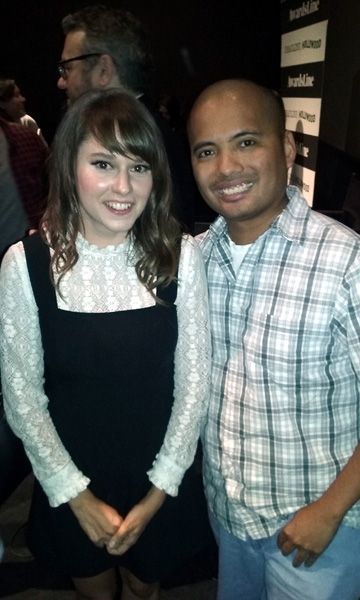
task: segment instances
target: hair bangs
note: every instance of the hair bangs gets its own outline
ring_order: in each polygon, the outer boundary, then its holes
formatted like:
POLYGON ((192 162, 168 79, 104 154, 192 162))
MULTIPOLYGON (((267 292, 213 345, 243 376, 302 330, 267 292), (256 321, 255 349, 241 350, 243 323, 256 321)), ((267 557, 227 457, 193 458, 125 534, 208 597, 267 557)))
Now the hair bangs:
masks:
POLYGON ((134 104, 128 105, 126 96, 122 97, 121 107, 119 104, 119 97, 114 95, 111 102, 107 101, 106 105, 102 103, 100 98, 95 111, 93 106, 84 117, 87 136, 92 136, 112 154, 120 154, 129 158, 136 157, 140 158, 145 161, 152 167, 156 166, 159 161, 158 150, 158 144, 154 143, 154 138, 159 137, 156 128, 149 120, 148 116, 143 114, 142 106, 135 106, 138 110, 134 110, 134 104))

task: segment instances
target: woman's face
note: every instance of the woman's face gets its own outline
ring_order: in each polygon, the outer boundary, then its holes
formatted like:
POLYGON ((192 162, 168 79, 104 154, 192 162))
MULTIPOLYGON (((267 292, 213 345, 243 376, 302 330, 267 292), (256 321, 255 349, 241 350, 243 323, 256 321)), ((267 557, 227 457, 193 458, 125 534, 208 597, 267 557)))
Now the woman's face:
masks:
POLYGON ((17 86, 15 86, 14 95, 8 100, 4 102, 1 102, 1 105, 10 117, 15 122, 19 121, 21 117, 25 115, 25 99, 17 86))
POLYGON ((117 154, 113 154, 99 143, 94 137, 90 136, 79 147, 76 172, 77 185, 80 213, 83 225, 81 231, 87 241, 100 247, 119 244, 123 242, 136 221, 144 211, 153 187, 152 173, 149 165, 143 160, 134 156, 130 158, 117 154))

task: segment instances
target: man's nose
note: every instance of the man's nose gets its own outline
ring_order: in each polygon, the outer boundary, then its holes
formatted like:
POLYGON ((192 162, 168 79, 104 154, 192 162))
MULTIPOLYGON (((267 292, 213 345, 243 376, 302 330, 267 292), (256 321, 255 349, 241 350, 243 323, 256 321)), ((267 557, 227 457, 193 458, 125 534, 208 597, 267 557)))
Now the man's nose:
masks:
POLYGON ((66 90, 67 88, 67 84, 65 79, 63 78, 65 77, 60 76, 57 81, 57 87, 61 90, 66 90))
POLYGON ((219 172, 226 174, 231 173, 235 171, 243 171, 243 162, 240 157, 238 153, 231 152, 231 151, 226 150, 219 153, 217 159, 217 165, 219 172))

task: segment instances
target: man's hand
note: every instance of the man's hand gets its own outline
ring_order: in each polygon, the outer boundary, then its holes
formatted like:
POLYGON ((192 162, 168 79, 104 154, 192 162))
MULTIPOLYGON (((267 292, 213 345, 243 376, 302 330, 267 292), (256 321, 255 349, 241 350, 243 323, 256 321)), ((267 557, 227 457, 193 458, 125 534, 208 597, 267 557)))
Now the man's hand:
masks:
POLYGON ((165 492, 153 486, 147 495, 129 511, 116 533, 106 544, 107 549, 110 554, 119 555, 123 554, 133 545, 134 545, 149 522, 162 505, 166 496, 165 492))
POLYGON ((119 528, 123 520, 116 510, 93 495, 91 491, 86 489, 75 498, 69 501, 69 505, 77 518, 80 525, 92 542, 96 545, 100 547, 104 546, 112 537, 119 528))
POLYGON ((293 566, 297 567, 303 564, 307 566, 311 566, 330 543, 338 528, 340 521, 326 511, 321 498, 311 504, 300 509, 279 533, 277 542, 282 554, 286 556, 295 551, 295 555, 293 561, 293 566))

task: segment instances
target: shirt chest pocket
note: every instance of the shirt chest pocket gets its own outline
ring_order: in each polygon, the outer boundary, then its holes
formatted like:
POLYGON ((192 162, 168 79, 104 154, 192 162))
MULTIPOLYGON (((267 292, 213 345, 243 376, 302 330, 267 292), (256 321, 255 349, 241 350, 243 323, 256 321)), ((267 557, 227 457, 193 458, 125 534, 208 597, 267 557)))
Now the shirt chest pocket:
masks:
POLYGON ((248 323, 244 325, 242 344, 244 354, 249 370, 256 377, 264 377, 264 373, 271 379, 285 385, 300 379, 310 383, 319 378, 325 369, 325 365, 331 355, 333 361, 340 360, 342 355, 346 356, 346 348, 339 343, 338 335, 334 338, 336 325, 328 311, 324 310, 305 314, 284 311, 273 314, 256 312, 248 315, 248 323))

